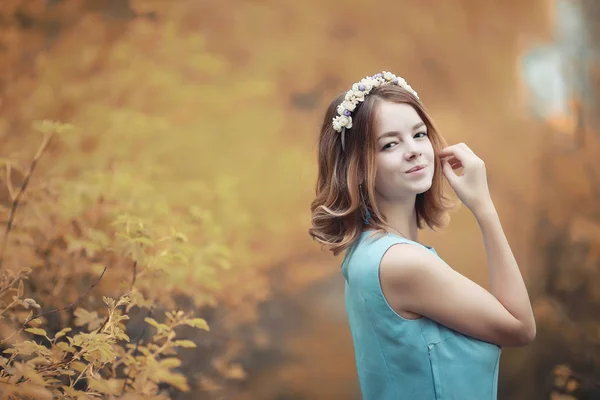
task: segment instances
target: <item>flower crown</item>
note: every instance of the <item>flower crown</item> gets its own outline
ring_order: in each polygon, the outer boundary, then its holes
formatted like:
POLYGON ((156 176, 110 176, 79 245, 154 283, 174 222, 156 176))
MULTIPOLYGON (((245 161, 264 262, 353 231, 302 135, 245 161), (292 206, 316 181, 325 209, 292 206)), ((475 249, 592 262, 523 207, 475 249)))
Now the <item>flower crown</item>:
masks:
POLYGON ((389 84, 394 84, 401 87, 419 99, 416 91, 402 78, 390 72, 384 71, 371 77, 365 77, 360 82, 353 84, 352 89, 346 93, 344 101, 338 105, 337 110, 338 115, 332 119, 333 129, 342 134, 342 147, 344 150, 345 144, 345 130, 352 128, 352 113, 361 101, 362 103, 366 96, 370 93, 372 89, 389 84))

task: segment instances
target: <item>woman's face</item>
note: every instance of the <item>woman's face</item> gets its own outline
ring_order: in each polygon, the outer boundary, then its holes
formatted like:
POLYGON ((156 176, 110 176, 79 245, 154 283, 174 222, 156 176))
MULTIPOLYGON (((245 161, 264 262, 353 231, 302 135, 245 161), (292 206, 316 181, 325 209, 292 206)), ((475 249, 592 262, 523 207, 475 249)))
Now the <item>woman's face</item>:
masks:
POLYGON ((378 194, 387 200, 403 199, 423 193, 430 189, 434 173, 434 149, 429 139, 426 125, 412 106, 407 104, 382 101, 379 105, 375 123, 376 150, 376 158, 377 170, 375 188, 378 194))

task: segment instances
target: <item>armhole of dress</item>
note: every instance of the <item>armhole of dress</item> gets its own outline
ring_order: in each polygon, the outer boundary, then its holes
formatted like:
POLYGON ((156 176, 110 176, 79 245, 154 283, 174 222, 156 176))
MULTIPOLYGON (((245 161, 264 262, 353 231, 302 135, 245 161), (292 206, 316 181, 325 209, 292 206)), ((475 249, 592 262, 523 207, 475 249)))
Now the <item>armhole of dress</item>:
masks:
POLYGON ((406 318, 399 314, 390 304, 384 294, 381 282, 380 269, 383 258, 392 247, 396 245, 419 245, 418 243, 405 239, 399 238, 395 238, 379 245, 384 249, 378 248, 376 257, 373 257, 374 261, 376 264, 375 272, 376 276, 376 286, 379 296, 382 300, 386 308, 400 320, 410 322, 418 322, 424 317, 414 318, 406 318))

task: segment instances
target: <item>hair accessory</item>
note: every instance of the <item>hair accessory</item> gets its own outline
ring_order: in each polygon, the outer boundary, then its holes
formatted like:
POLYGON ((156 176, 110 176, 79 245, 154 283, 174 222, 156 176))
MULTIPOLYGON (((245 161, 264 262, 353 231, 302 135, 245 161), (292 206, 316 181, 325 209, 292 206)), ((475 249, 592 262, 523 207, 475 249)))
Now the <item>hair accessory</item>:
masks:
POLYGON ((365 77, 360 82, 353 84, 352 89, 347 92, 344 101, 338 105, 337 110, 338 115, 332 119, 332 123, 334 130, 341 133, 342 148, 345 149, 345 130, 352 128, 352 113, 356 108, 360 102, 363 102, 366 96, 370 93, 372 89, 389 84, 394 84, 400 86, 419 99, 417 92, 402 78, 390 72, 384 71, 371 77, 365 77))
POLYGON ((364 221, 364 223, 365 225, 369 225, 371 217, 371 214, 369 210, 367 208, 366 215, 364 221))

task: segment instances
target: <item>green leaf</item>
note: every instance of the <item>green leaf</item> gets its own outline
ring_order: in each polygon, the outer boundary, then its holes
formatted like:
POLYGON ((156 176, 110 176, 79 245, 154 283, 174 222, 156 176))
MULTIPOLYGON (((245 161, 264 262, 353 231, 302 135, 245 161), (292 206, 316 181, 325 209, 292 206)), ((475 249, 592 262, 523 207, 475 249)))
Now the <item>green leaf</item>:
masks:
POLYGON ((115 307, 115 300, 111 298, 104 296, 103 297, 103 301, 108 307, 113 308, 115 307))
POLYGON ((168 372, 170 371, 159 370, 156 374, 151 377, 152 380, 158 383, 163 382, 173 386, 174 387, 183 392, 186 392, 190 390, 186 377, 181 374, 168 372))
POLYGON ((69 327, 67 327, 56 333, 55 338, 59 338, 65 335, 73 329, 69 327))
POLYGON ((170 331, 171 329, 168 325, 160 323, 159 323, 155 320, 153 318, 147 317, 144 320, 149 324, 156 328, 158 331, 159 332, 166 331, 170 331))
POLYGON ((147 317, 143 320, 146 322, 150 325, 158 329, 160 324, 154 319, 150 317, 147 317))
POLYGON ((88 329, 95 329, 101 325, 101 320, 97 312, 95 311, 90 312, 82 308, 78 308, 74 311, 75 319, 75 326, 81 326, 88 325, 88 329))
POLYGON ((188 320, 187 319, 185 323, 190 326, 198 328, 203 330, 208 331, 210 330, 208 325, 206 321, 204 319, 200 318, 193 318, 195 319, 188 320))
POLYGON ((129 297, 125 296, 122 296, 118 301, 116 306, 118 307, 122 305, 127 305, 131 303, 131 299, 129 297))
POLYGON ((89 385, 92 390, 105 394, 112 395, 116 395, 120 393, 120 388, 122 387, 122 383, 115 379, 104 380, 102 379, 89 379, 88 382, 89 385))
MULTIPOLYGON (((22 355, 27 355, 38 354, 44 356, 49 356, 52 354, 50 350, 44 346, 43 346, 31 341, 25 341, 23 342, 18 342, 13 345, 14 349, 15 350, 11 352, 16 352, 22 355)), ((9 350, 14 350, 12 349, 8 349, 3 352, 9 353, 9 350)))
MULTIPOLYGON (((65 352, 69 352, 73 353, 76 351, 75 348, 71 347, 68 343, 64 342, 60 342, 56 344, 56 347, 65 352)), ((69 337, 68 339, 70 339, 69 337)))
POLYGON ((174 346, 187 348, 195 348, 197 347, 195 343, 193 341, 189 340, 177 340, 173 342, 173 344, 174 346))
POLYGON ((129 343, 130 339, 129 336, 123 332, 117 332, 115 336, 120 339, 123 340, 128 341, 129 343))
POLYGON ((181 361, 177 358, 167 358, 166 359, 162 359, 159 363, 161 367, 168 368, 168 369, 175 368, 179 367, 181 365, 181 361))
POLYGON ((42 329, 38 328, 28 328, 24 330, 27 332, 32 333, 32 334, 46 337, 47 335, 46 331, 42 329))

